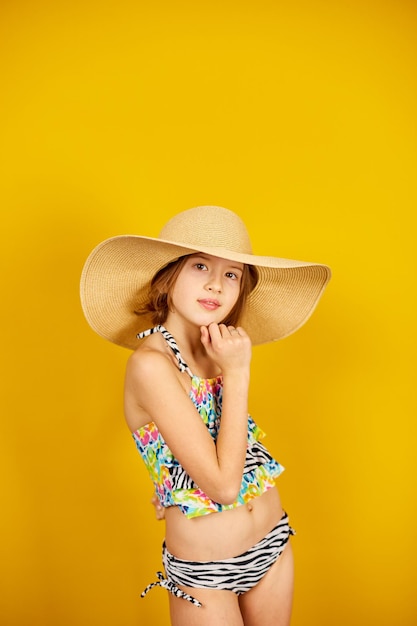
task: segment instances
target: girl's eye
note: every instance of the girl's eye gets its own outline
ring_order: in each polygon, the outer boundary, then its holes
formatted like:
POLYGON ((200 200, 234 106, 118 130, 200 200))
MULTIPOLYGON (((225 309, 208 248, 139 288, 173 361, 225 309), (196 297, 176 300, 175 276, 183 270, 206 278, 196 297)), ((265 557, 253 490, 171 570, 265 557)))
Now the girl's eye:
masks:
POLYGON ((195 267, 200 270, 207 269, 207 266, 203 263, 197 263, 196 262, 195 267))
POLYGON ((233 278, 231 279, 237 280, 238 278, 238 276, 233 272, 227 272, 226 275, 228 278, 233 278))

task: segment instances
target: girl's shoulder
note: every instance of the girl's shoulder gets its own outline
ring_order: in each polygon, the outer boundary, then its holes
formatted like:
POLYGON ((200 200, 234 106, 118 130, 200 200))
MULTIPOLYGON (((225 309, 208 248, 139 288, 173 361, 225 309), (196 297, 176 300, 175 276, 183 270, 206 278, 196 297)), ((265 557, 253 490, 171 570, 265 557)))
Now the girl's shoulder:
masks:
POLYGON ((135 351, 129 357, 126 366, 126 383, 132 383, 136 388, 148 387, 161 381, 180 380, 180 375, 177 362, 172 352, 167 345, 165 340, 159 332, 142 339, 135 351))
POLYGON ((133 353, 129 356, 126 367, 126 374, 132 374, 136 372, 142 374, 150 373, 161 368, 165 369, 168 364, 172 367, 172 361, 169 354, 167 353, 165 344, 160 341, 161 337, 157 335, 152 335, 142 340, 140 344, 133 353))
POLYGON ((139 428, 153 421, 151 409, 155 400, 155 391, 161 388, 161 381, 168 380, 174 387, 179 383, 175 380, 176 372, 168 357, 164 352, 158 341, 154 341, 152 336, 141 343, 129 357, 126 364, 124 391, 124 409, 126 421, 132 433, 139 428))

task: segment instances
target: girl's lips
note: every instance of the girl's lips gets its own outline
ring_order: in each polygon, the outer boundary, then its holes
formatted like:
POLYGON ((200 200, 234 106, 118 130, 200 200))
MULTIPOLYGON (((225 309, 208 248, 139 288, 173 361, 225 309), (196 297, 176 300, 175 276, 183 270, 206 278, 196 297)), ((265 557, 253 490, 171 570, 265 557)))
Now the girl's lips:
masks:
POLYGON ((220 304, 217 300, 211 299, 201 299, 197 301, 199 302, 199 304, 203 306, 205 309, 210 310, 216 310, 220 305, 220 304))

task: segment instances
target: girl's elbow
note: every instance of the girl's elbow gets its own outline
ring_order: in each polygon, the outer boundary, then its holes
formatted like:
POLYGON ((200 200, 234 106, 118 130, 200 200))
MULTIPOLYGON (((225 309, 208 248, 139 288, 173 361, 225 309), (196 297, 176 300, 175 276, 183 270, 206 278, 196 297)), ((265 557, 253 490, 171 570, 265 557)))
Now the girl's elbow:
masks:
POLYGON ((233 504, 236 500, 238 496, 240 489, 240 483, 239 486, 229 485, 222 485, 219 490, 217 502, 223 505, 229 505, 233 504))

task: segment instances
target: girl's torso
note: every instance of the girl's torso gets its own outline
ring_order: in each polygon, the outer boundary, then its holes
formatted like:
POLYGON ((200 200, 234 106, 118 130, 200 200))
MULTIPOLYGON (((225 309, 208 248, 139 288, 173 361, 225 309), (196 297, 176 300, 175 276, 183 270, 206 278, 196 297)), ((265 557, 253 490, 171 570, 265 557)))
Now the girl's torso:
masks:
POLYGON ((279 521, 284 513, 277 488, 273 487, 260 496, 255 498, 248 504, 218 513, 190 519, 186 518, 177 507, 170 507, 165 510, 166 528, 166 541, 167 549, 178 558, 189 560, 207 561, 231 558, 245 552, 263 538, 279 521))
MULTIPOLYGON (((126 418, 138 448, 149 470, 165 512, 166 528, 166 542, 168 550, 179 558, 191 560, 212 560, 228 558, 245 551, 266 535, 280 519, 283 511, 278 493, 273 480, 284 469, 271 457, 263 458, 267 452, 257 440, 264 435, 249 416, 248 421, 248 455, 245 479, 242 483, 242 491, 235 505, 224 507, 207 499, 196 487, 167 447, 156 426, 138 406, 136 402, 127 402, 126 418), (251 457, 251 446, 255 449, 251 457), (169 478, 165 478, 169 467, 169 478)), ((222 392, 221 376, 216 379, 202 379, 193 375, 183 360, 174 340, 162 326, 147 332, 143 336, 159 331, 165 339, 163 343, 155 337, 154 344, 165 352, 168 347, 182 385, 195 405, 214 440, 220 423, 222 392)))

